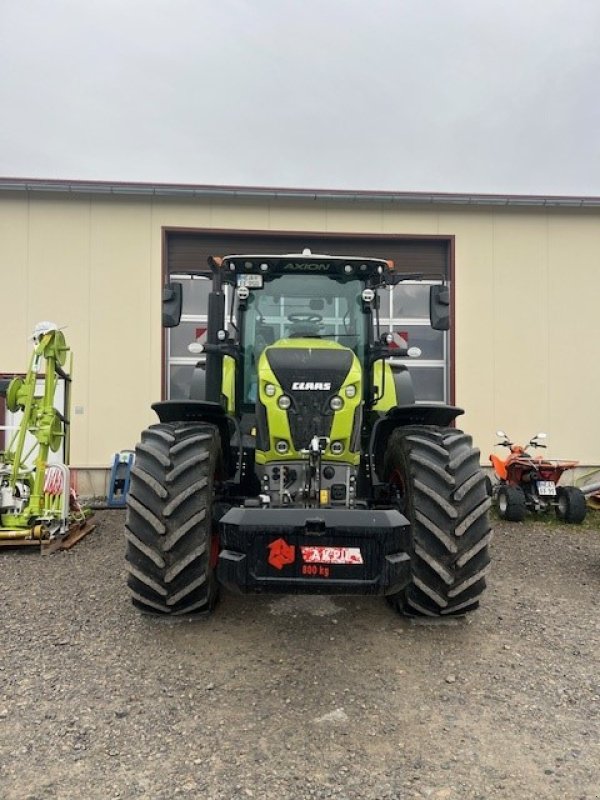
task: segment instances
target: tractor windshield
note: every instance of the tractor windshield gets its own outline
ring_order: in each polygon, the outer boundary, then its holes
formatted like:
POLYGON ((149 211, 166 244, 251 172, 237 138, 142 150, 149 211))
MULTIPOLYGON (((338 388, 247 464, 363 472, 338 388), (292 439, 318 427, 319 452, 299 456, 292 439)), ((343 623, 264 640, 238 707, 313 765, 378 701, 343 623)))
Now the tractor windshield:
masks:
POLYGON ((279 276, 265 282, 261 289, 250 292, 243 318, 241 339, 244 361, 244 402, 250 403, 254 401, 253 393, 258 359, 265 347, 283 338, 309 338, 314 337, 332 340, 352 349, 362 358, 366 342, 367 320, 362 311, 361 292, 365 285, 359 280, 336 280, 332 276, 296 274, 279 276))

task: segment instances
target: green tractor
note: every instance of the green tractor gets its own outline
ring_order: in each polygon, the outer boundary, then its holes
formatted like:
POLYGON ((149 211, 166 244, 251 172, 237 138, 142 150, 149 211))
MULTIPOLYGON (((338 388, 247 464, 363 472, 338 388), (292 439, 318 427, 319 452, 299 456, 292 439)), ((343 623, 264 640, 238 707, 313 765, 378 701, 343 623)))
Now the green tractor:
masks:
MULTIPOLYGON (((208 328, 203 361, 195 370, 189 398, 153 404, 160 421, 143 431, 131 476, 126 519, 128 582, 133 603, 144 612, 180 616, 213 610, 220 584, 236 592, 380 594, 402 614, 433 616, 464 614, 478 607, 489 565, 489 500, 477 450, 453 422, 463 410, 449 405, 416 403, 404 350, 392 349, 390 333, 379 333, 379 291, 414 277, 395 273, 392 263, 380 259, 315 255, 307 251, 298 255, 241 255, 208 259, 214 277, 208 304, 208 328)), ((449 328, 449 287, 435 284, 430 295, 431 323, 437 329, 449 328)), ((164 325, 178 325, 181 314, 180 284, 169 288, 164 325)))

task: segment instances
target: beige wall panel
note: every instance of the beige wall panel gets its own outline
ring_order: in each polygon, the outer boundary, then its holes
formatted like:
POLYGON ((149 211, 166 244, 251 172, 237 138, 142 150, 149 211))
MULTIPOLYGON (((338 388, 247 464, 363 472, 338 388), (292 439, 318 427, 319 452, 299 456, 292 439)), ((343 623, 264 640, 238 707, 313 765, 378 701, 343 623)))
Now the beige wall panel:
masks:
POLYGON ((546 428, 551 456, 580 458, 584 463, 600 464, 600 429, 595 422, 600 404, 600 376, 592 357, 599 333, 597 276, 600 272, 600 217, 597 212, 463 207, 400 209, 381 205, 283 201, 279 202, 203 201, 49 195, 11 195, 0 198, 0 264, 3 292, 12 298, 3 313, 5 335, 0 338, 0 371, 23 371, 31 348, 27 338, 35 322, 48 317, 62 325, 75 356, 74 405, 83 406, 83 414, 73 415, 72 462, 77 465, 107 467, 113 452, 134 446, 142 429, 155 419, 149 405, 160 398, 162 338, 160 307, 162 276, 162 233, 163 227, 257 229, 455 235, 456 343, 456 402, 468 411, 459 423, 472 435, 485 463, 495 440, 494 431, 501 426, 518 439, 546 428))
POLYGON ((25 195, 17 198, 7 197, 0 197, 0 291, 3 299, 0 344, 0 372, 12 373, 25 371, 31 347, 26 337, 32 332, 27 327, 27 310, 29 277, 28 256, 28 201, 25 195))
POLYGON ((176 228, 224 228, 256 230, 270 229, 270 208, 267 203, 240 199, 224 200, 216 200, 202 199, 194 201, 154 198, 152 204, 153 226, 176 228))
POLYGON ((383 233, 383 211, 380 204, 357 204, 345 205, 330 203, 325 205, 326 211, 325 230, 331 232, 366 233, 370 232, 378 234, 383 233))
POLYGON ((430 210, 425 211, 407 210, 391 204, 382 206, 382 232, 387 233, 436 235, 440 233, 439 226, 439 217, 436 211, 430 210))
POLYGON ((297 203, 285 200, 280 202, 270 204, 270 230, 295 231, 327 231, 327 208, 325 204, 316 202, 309 204, 305 202, 297 203))
POLYGON ((65 335, 74 348, 87 349, 89 327, 87 314, 89 302, 90 201, 86 199, 44 198, 37 196, 30 199, 29 232, 29 279, 26 328, 29 332, 37 321, 49 319, 66 328, 65 335))
POLYGON ((152 267, 151 229, 152 219, 151 203, 119 199, 117 203, 101 200, 94 202, 91 213, 90 340, 88 358, 91 365, 88 402, 83 415, 87 417, 89 445, 86 453, 73 447, 74 459, 88 466, 109 465, 114 451, 133 448, 142 429, 155 419, 150 407, 151 401, 160 399, 160 314, 161 292, 160 263, 152 267))
POLYGON ((147 201, 152 211, 152 223, 153 236, 156 229, 160 231, 160 227, 203 228, 211 227, 211 203, 207 200, 185 200, 155 198, 147 201))
POLYGON ((600 405, 600 373, 597 356, 600 337, 600 216, 569 212, 561 214, 551 214, 549 218, 548 255, 549 264, 547 289, 548 303, 548 339, 546 343, 548 370, 549 416, 547 426, 549 453, 556 457, 577 458, 588 464, 600 464, 600 427, 598 420, 600 405))
POLYGON ((494 414, 491 434, 500 427, 516 439, 521 440, 547 428, 549 411, 548 394, 548 311, 547 278, 548 249, 547 244, 547 221, 545 212, 531 212, 526 210, 521 213, 496 212, 494 216, 494 243, 493 280, 494 294, 493 315, 494 343, 492 360, 494 371, 494 414))
POLYGON ((270 206, 265 203, 238 200, 231 202, 224 202, 212 201, 210 209, 210 228, 225 228, 255 230, 270 229, 270 206))
MULTIPOLYGON (((26 327, 29 331, 39 320, 50 320, 65 328, 64 334, 74 356, 72 394, 72 408, 77 405, 87 406, 89 395, 89 376, 94 367, 89 358, 90 330, 90 198, 75 198, 37 195, 30 198, 29 233, 29 278, 26 327)), ((71 429, 71 464, 79 463, 87 456, 89 431, 86 419, 79 415, 73 415, 71 429)))
POLYGON ((490 357, 494 345, 493 316, 493 216, 490 212, 468 213, 452 211, 442 211, 439 215, 440 234, 455 235, 455 323, 454 328, 455 344, 455 400, 457 405, 465 409, 465 415, 459 418, 458 424, 472 435, 476 446, 481 448, 484 461, 487 457, 487 444, 490 428, 494 423, 494 376, 493 363, 490 357))

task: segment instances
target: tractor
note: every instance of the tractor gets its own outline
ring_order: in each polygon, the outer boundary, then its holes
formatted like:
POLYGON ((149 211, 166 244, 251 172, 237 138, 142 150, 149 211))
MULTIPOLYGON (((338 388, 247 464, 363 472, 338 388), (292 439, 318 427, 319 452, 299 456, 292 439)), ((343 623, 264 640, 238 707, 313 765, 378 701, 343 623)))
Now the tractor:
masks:
MULTIPOLYGON (((206 341, 191 348, 200 354, 187 399, 158 402, 152 406, 160 421, 143 431, 131 472, 126 518, 126 554, 131 600, 144 613, 176 616, 211 612, 222 586, 239 593, 373 594, 385 596, 390 605, 405 616, 462 615, 478 607, 490 561, 489 499, 479 457, 470 437, 454 427, 461 408, 437 403, 416 403, 407 361, 408 347, 392 348, 392 334, 380 331, 379 309, 382 292, 415 276, 395 271, 393 263, 382 259, 313 254, 307 250, 300 254, 211 256, 212 289, 209 295, 206 341)), ((450 323, 448 284, 439 283, 430 287, 430 315, 433 328, 447 331, 450 323)), ((177 326, 181 315, 181 284, 167 284, 163 298, 163 325, 177 326)))

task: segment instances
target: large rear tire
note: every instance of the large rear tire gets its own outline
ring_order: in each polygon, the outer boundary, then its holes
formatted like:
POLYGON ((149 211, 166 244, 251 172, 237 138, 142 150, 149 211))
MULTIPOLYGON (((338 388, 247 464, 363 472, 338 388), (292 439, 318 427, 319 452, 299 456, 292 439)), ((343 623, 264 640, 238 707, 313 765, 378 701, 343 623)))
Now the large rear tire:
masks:
POLYGON ((218 430, 211 424, 175 422, 153 425, 142 433, 142 440, 138 446, 127 499, 126 532, 126 557, 128 568, 128 584, 134 605, 150 614, 179 615, 211 611, 217 599, 217 584, 213 567, 214 545, 212 531, 213 485, 219 462, 220 442, 218 430))
POLYGON ((584 521, 587 511, 587 505, 585 495, 578 487, 568 486, 557 488, 557 502, 555 509, 557 518, 562 521, 573 524, 580 524, 584 521))
POLYGON ((384 459, 384 478, 389 485, 392 498, 411 524, 411 580, 401 592, 388 597, 389 602, 398 612, 411 616, 434 616, 464 614, 478 607, 490 561, 488 546, 492 537, 489 520, 490 499, 486 489, 485 476, 479 465, 479 451, 473 448, 471 438, 456 429, 431 426, 412 426, 395 430, 390 438, 384 459))

